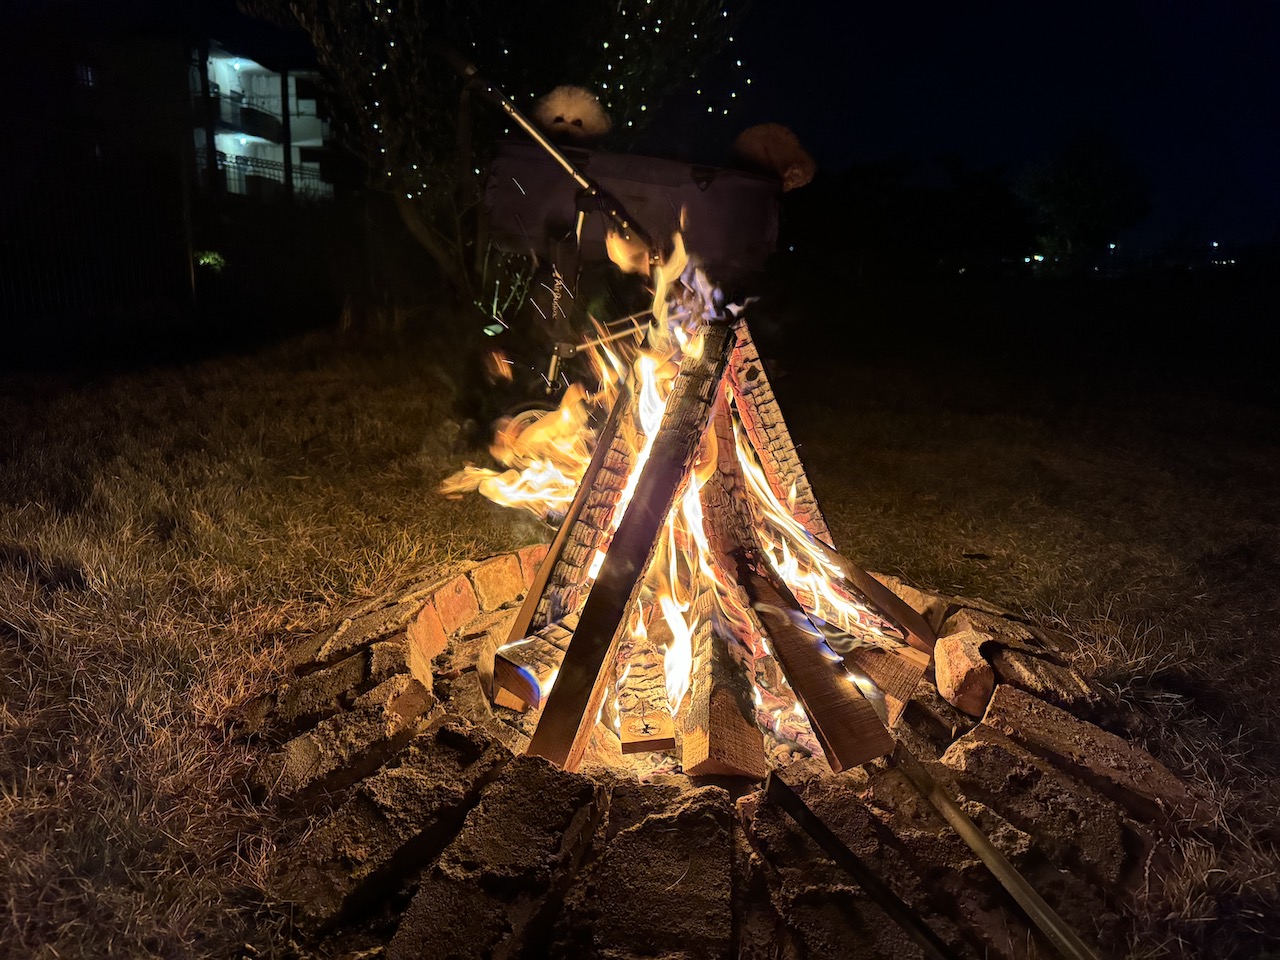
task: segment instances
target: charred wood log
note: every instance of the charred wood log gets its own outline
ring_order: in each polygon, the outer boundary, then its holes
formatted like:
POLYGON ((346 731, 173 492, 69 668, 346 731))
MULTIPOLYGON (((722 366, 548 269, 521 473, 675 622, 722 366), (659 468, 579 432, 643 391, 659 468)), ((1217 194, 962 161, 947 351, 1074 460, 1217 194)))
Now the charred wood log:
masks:
POLYGON ((764 472, 779 502, 792 504, 794 516, 814 536, 829 543, 832 538, 790 434, 758 353, 745 322, 739 322, 735 330, 737 341, 730 363, 728 376, 733 387, 738 409, 748 436, 759 454, 764 472))
POLYGON ((628 447, 618 435, 622 420, 631 406, 631 392, 624 383, 597 439, 597 445, 572 502, 530 586, 523 604, 512 625, 508 642, 518 641, 564 615, 577 612, 574 606, 575 596, 569 596, 568 585, 578 583, 605 529, 594 525, 603 513, 612 514, 612 507, 620 496, 629 464, 628 447))
POLYGON ((541 706, 553 685, 577 623, 577 616, 569 615, 562 620, 547 625, 535 633, 507 643, 496 652, 494 662, 494 685, 500 691, 506 691, 517 700, 535 709, 541 706))
POLYGON ((604 666, 615 658, 621 633, 628 628, 623 616, 633 605, 657 543, 659 533, 688 471, 706 426, 734 338, 728 326, 716 324, 704 328, 702 352, 686 356, 666 406, 659 433, 582 612, 579 624, 528 750, 571 770, 579 765, 590 736, 590 723, 599 709, 607 687, 604 666))
POLYGON ((799 627, 787 611, 800 611, 800 607, 788 589, 761 560, 752 561, 744 552, 738 557, 737 575, 770 640, 772 651, 809 719, 832 769, 838 772, 892 752, 894 743, 871 702, 862 695, 841 661, 827 658, 812 633, 799 627))

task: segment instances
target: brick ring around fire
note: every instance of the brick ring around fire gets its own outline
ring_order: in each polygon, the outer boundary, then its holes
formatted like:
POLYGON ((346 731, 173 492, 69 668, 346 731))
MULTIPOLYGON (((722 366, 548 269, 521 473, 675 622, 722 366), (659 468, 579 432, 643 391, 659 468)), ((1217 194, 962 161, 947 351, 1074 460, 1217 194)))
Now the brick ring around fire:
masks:
MULTIPOLYGON (((277 747, 259 765, 257 784, 296 826, 296 839, 278 849, 272 894, 295 905, 297 923, 314 938, 372 937, 391 957, 484 956, 554 937, 552 956, 641 956, 653 942, 692 956, 727 956, 730 943, 748 943, 802 958, 844 957, 849 938, 875 931, 868 956, 894 956, 908 949, 895 930, 760 792, 747 792, 735 812, 730 793, 664 771, 657 754, 624 755, 599 724, 580 775, 523 754, 535 714, 489 704, 488 659, 505 640, 546 548, 540 545, 470 564, 391 597, 347 610, 332 629, 297 644, 292 680, 241 718, 277 747)), ((1139 885, 1153 881, 1148 865, 1173 855, 1173 836, 1211 816, 1206 800, 1140 749, 1080 718, 1103 709, 1101 699, 1076 697, 1079 681, 1054 651, 1055 635, 979 601, 938 598, 881 575, 943 638, 969 634, 998 681, 980 724, 945 702, 927 673, 896 731, 931 769, 1078 929, 1103 943, 1117 936, 1139 885), (1017 671, 1003 665, 1007 656, 1023 659, 1017 671), (1034 673, 1029 661, 1058 671, 1034 673)), ((1020 958, 1034 937, 998 889, 892 766, 879 762, 837 773, 779 741, 787 778, 816 812, 960 953, 1020 958)))

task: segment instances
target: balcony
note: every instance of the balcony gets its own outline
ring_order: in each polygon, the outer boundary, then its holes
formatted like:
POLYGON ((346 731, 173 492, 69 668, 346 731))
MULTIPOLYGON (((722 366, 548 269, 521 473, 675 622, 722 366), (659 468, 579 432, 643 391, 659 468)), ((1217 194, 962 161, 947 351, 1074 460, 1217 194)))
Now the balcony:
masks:
MULTIPOLYGON (((224 189, 227 193, 269 200, 284 196, 285 172, 284 163, 259 158, 218 152, 216 162, 218 180, 214 187, 224 189)), ((314 199, 333 198, 333 185, 321 179, 319 164, 298 163, 293 165, 292 176, 295 195, 314 199)), ((204 149, 196 148, 197 169, 203 185, 207 187, 207 154, 204 149)))
POLYGON ((230 95, 216 95, 209 98, 212 102, 212 108, 219 125, 223 128, 278 144, 283 142, 283 126, 279 117, 248 104, 238 92, 234 92, 230 95))

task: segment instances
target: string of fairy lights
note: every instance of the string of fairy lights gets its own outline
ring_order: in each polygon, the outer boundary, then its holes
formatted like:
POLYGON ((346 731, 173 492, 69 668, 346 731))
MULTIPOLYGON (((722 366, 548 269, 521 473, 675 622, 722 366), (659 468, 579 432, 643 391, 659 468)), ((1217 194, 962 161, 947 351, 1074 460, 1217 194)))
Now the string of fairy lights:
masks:
MULTIPOLYGON (((648 80, 653 71, 652 54, 654 43, 661 39, 664 60, 677 70, 680 59, 699 60, 699 49, 722 39, 733 45, 732 16, 726 4, 713 5, 710 16, 695 17, 687 0, 622 0, 610 20, 608 34, 599 41, 601 55, 587 71, 590 75, 572 79, 596 93, 618 127, 634 128, 656 108, 648 80)), ((394 85, 404 80, 395 76, 403 50, 397 48, 396 0, 365 0, 364 13, 373 29, 365 32, 367 40, 358 51, 358 68, 366 86, 362 107, 374 158, 381 161, 382 175, 389 187, 398 187, 409 201, 428 193, 427 168, 389 153, 388 126, 404 122, 404 118, 389 116, 384 104, 395 105, 394 85)), ((741 57, 734 57, 727 90, 712 91, 711 84, 723 85, 723 78, 701 82, 695 73, 687 75, 697 84, 694 95, 707 101, 706 114, 727 119, 742 87, 752 85, 741 57)), ((510 43, 502 39, 495 43, 495 64, 479 64, 502 87, 502 59, 514 56, 510 43)), ((545 91, 520 91, 530 104, 545 91)), ((474 56, 482 53, 474 40, 470 44, 474 56)))
MULTIPOLYGON (((643 68, 636 69, 635 64, 644 62, 642 55, 637 55, 633 48, 640 45, 649 46, 655 37, 666 35, 675 38, 663 44, 678 43, 683 39, 683 52, 691 59, 697 59, 696 47, 701 43, 710 43, 713 38, 704 34, 714 31, 719 25, 689 20, 687 29, 664 12, 665 4, 645 0, 633 8, 620 7, 613 36, 601 40, 601 50, 605 52, 603 71, 590 79, 590 85, 598 91, 607 111, 626 110, 629 100, 639 112, 648 113, 649 106, 643 68)), ((731 114, 728 101, 739 99, 736 81, 723 98, 706 106, 706 113, 727 117, 731 114)), ((752 82, 740 57, 734 57, 735 79, 748 86, 752 82)), ((718 11, 720 20, 729 21, 730 11, 722 5, 718 11)), ((695 92, 698 97, 707 97, 706 88, 698 87, 695 92)), ((626 117, 625 126, 635 127, 635 117, 626 117)), ((728 45, 735 42, 735 36, 730 32, 726 38, 728 45)), ((697 75, 691 72, 688 79, 697 81, 697 75)))

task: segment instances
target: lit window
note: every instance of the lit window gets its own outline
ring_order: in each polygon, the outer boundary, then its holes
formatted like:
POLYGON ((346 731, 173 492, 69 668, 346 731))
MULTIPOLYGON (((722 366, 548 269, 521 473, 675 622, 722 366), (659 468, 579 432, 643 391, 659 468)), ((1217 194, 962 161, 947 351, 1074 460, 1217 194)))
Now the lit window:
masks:
POLYGON ((93 88, 96 84, 96 77, 94 69, 89 64, 78 64, 75 68, 75 77, 78 85, 87 88, 93 88))

